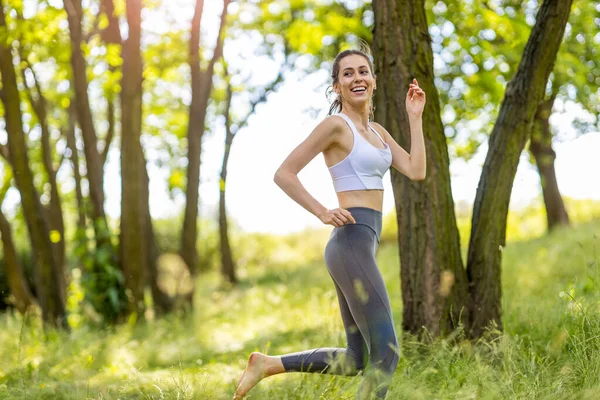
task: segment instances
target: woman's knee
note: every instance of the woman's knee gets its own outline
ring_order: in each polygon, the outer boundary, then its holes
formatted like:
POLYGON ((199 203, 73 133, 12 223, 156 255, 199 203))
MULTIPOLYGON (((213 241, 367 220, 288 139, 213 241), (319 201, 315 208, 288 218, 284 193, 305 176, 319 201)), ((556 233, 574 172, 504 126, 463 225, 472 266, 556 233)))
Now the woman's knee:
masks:
POLYGON ((389 339, 380 343, 375 350, 372 358, 372 362, 377 365, 377 368, 383 370, 389 374, 393 374, 398 365, 399 357, 399 347, 397 339, 394 337, 390 337, 389 339))
POLYGON ((366 367, 368 360, 368 354, 366 349, 362 349, 354 348, 350 346, 347 346, 346 353, 349 357, 356 371, 356 372, 363 371, 366 367))

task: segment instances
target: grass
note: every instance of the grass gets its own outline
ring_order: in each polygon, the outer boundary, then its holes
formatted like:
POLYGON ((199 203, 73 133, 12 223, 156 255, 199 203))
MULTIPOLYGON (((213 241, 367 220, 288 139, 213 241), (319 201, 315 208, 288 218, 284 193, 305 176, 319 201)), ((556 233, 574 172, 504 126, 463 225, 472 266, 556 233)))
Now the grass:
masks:
MULTIPOLYGON (((128 324, 108 329, 98 329, 82 323, 70 333, 50 332, 44 335, 38 315, 0 315, 0 399, 229 399, 249 353, 256 350, 277 354, 324 346, 345 346, 345 338, 334 289, 321 257, 326 238, 316 250, 314 239, 306 254, 293 242, 296 263, 283 253, 273 253, 273 258, 245 263, 240 273, 244 282, 232 290, 221 287, 217 273, 204 274, 198 283, 195 313, 167 317, 142 324, 128 324)), ((549 235, 526 241, 510 241, 503 253, 503 317, 505 333, 492 340, 475 343, 462 340, 460 335, 425 345, 406 335, 402 336, 402 356, 388 395, 391 399, 600 399, 600 219, 571 228, 560 229, 549 235)), ((275 376, 262 381, 250 394, 252 399, 354 399, 360 378, 294 373, 275 376)), ((390 294, 397 331, 401 332, 401 298, 399 290, 397 247, 386 242, 379 248, 378 261, 390 294)))

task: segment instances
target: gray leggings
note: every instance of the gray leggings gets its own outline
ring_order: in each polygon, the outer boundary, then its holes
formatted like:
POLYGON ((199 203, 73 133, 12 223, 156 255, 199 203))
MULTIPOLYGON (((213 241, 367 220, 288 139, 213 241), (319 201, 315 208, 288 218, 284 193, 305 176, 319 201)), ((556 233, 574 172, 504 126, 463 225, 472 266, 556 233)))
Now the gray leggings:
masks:
POLYGON ((385 398, 391 378, 397 366, 399 358, 399 349, 388 296, 385 285, 375 259, 382 228, 382 213, 374 209, 362 207, 352 207, 347 209, 356 220, 356 224, 349 223, 332 231, 324 253, 327 269, 334 282, 347 339, 347 348, 320 348, 283 355, 281 359, 286 372, 312 372, 351 376, 363 372, 365 377, 359 388, 358 398, 385 398))

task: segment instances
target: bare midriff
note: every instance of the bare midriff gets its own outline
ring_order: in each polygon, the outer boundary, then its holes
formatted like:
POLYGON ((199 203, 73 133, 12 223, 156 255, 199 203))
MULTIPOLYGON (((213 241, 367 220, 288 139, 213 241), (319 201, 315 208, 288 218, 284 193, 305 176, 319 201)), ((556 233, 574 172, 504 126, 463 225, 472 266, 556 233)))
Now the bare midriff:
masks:
POLYGON ((371 208, 382 212, 383 196, 384 190, 356 190, 354 191, 350 191, 338 192, 337 195, 339 202, 340 208, 361 207, 371 208))

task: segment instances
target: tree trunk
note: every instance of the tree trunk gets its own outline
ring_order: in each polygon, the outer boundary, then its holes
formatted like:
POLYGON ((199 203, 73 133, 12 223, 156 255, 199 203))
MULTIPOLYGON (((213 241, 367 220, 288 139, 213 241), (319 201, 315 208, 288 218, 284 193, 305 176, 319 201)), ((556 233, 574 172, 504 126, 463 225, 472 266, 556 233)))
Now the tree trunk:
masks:
POLYGON ((209 97, 212 90, 212 77, 215 63, 222 55, 222 49, 224 37, 224 31, 227 9, 230 0, 224 0, 224 4, 217 42, 213 55, 206 71, 200 70, 200 56, 199 52, 201 20, 204 0, 196 0, 195 12, 192 20, 191 35, 189 51, 189 63, 191 71, 191 77, 192 97, 190 107, 187 135, 188 143, 188 162, 186 192, 186 202, 181 241, 181 255, 190 270, 192 277, 196 275, 198 258, 196 243, 198 232, 197 226, 200 176, 200 166, 201 148, 209 97))
MULTIPOLYGON (((60 283, 64 278, 60 276, 62 269, 58 266, 54 257, 51 243, 49 237, 49 230, 34 182, 32 172, 29 166, 25 137, 22 127, 22 117, 15 69, 13 63, 12 48, 3 40, 0 44, 0 69, 2 76, 2 101, 4 105, 4 115, 6 127, 10 160, 14 172, 16 185, 21 195, 21 201, 31 242, 31 247, 36 261, 36 284, 37 294, 44 321, 49 326, 68 328, 65 312, 64 295, 61 291, 60 283)), ((0 26, 5 30, 6 25, 3 2, 0 0, 0 26)))
POLYGON ((72 45, 71 56, 77 115, 83 138, 87 169, 87 176, 89 183, 89 194, 93 208, 94 225, 96 229, 96 240, 103 244, 109 241, 109 232, 104 209, 103 174, 102 164, 97 144, 97 137, 92 117, 88 93, 88 84, 86 74, 86 64, 81 47, 83 38, 81 25, 82 13, 81 0, 63 0, 68 17, 69 28, 72 45))
POLYGON ((25 313, 27 309, 35 304, 35 300, 30 290, 24 275, 22 265, 18 258, 11 231, 10 225, 0 207, 0 235, 2 239, 5 269, 8 285, 10 292, 14 298, 14 305, 21 314, 25 313))
POLYGON ((446 140, 440 114, 439 98, 434 84, 433 57, 423 0, 381 0, 373 3, 375 15, 374 46, 375 68, 379 81, 384 83, 377 92, 375 116, 403 148, 410 151, 410 127, 405 102, 405 96, 412 79, 416 78, 428 97, 423 117, 423 121, 427 158, 427 179, 415 183, 394 169, 391 174, 397 214, 403 305, 403 328, 414 334, 422 334, 424 329, 432 336, 452 330, 461 322, 466 324, 468 320, 466 277, 461 257, 459 236, 455 216, 450 184, 449 161, 446 140))
POLYGON ((149 206, 149 176, 146 167, 146 163, 142 148, 140 147, 143 177, 142 184, 142 217, 144 220, 143 232, 146 232, 145 241, 146 264, 148 268, 147 273, 152 295, 155 310, 157 314, 166 314, 172 310, 174 303, 167 293, 163 292, 159 284, 158 260, 159 254, 158 246, 155 239, 151 216, 149 206))
POLYGON ((145 244, 145 220, 142 188, 142 166, 146 167, 142 158, 141 144, 140 140, 142 119, 142 63, 140 43, 141 35, 141 0, 128 0, 126 5, 129 30, 128 38, 123 47, 123 70, 121 99, 122 117, 122 125, 121 136, 122 140, 121 153, 122 194, 121 221, 121 247, 122 265, 125 277, 126 288, 129 292, 129 312, 143 315, 144 305, 145 270, 148 261, 145 244))
MULTIPOLYGON (((78 212, 77 230, 78 228, 83 234, 86 228, 86 216, 84 199, 81 184, 82 177, 81 176, 79 164, 79 156, 76 141, 75 133, 76 121, 74 99, 72 99, 68 109, 69 117, 69 122, 67 134, 67 145, 71 154, 70 158, 73 166, 75 185, 75 190, 78 212)), ((81 236, 85 238, 85 233, 81 236)))
MULTIPOLYGON (((112 0, 101 0, 101 12, 106 16, 108 23, 106 27, 101 32, 101 38, 106 44, 121 45, 122 39, 120 30, 118 17, 115 13, 114 4, 112 0)), ((101 160, 103 167, 106 162, 111 143, 115 133, 116 122, 115 119, 115 93, 112 91, 106 94, 107 104, 107 110, 108 130, 106 136, 104 148, 102 152, 101 160)), ((116 66, 111 64, 108 71, 112 74, 117 70, 116 66)))
POLYGON ((524 51, 520 65, 513 79, 508 83, 505 96, 500 109, 499 114, 489 140, 489 148, 483 168, 475 198, 467 264, 467 272, 470 283, 471 328, 473 337, 481 336, 490 325, 502 330, 501 311, 501 252, 505 244, 506 220, 512 187, 520 155, 530 132, 538 103, 542 100, 549 74, 552 70, 570 12, 572 0, 545 0, 538 11, 536 22, 524 51))
POLYGON ((95 308, 107 318, 113 322, 123 315, 124 308, 122 304, 125 295, 124 290, 115 270, 118 266, 119 262, 116 251, 111 241, 111 236, 104 209, 105 196, 103 190, 103 163, 98 148, 96 131, 94 126, 87 88, 86 63, 82 50, 83 39, 82 26, 82 11, 81 0, 63 0, 68 19, 71 42, 71 59, 77 116, 82 135, 91 203, 91 214, 95 235, 95 249, 87 292, 95 308))
POLYGON ((530 151, 534 157, 540 178, 547 219, 547 229, 551 230, 556 227, 561 225, 566 226, 570 224, 569 217, 559 190, 555 170, 555 161, 556 155, 552 147, 552 134, 549 121, 554 102, 554 98, 540 103, 536 112, 530 142, 530 151))
POLYGON ((235 266, 232 255, 231 250, 228 233, 228 224, 226 212, 226 192, 227 168, 231 147, 234 137, 234 135, 231 130, 230 108, 233 94, 230 82, 228 80, 227 87, 227 98, 225 108, 225 121, 226 133, 225 148, 221 171, 220 182, 219 213, 219 225, 221 256, 221 262, 222 266, 221 270, 223 277, 227 282, 232 284, 237 283, 237 279, 235 271, 235 266))

